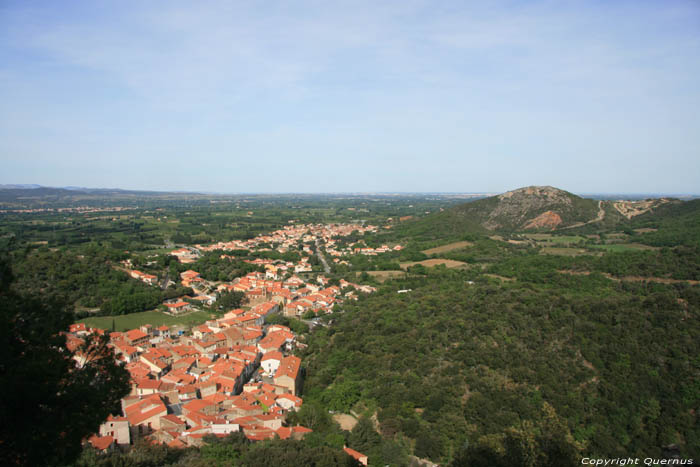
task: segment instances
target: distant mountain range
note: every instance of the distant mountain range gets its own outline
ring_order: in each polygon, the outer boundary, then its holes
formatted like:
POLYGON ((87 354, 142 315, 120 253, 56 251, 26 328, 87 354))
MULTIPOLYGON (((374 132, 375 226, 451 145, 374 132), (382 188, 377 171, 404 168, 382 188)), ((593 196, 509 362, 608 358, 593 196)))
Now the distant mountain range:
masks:
POLYGON ((31 184, 0 184, 0 189, 30 189, 41 188, 41 185, 31 184))
MULTIPOLYGON (((284 192, 267 193, 263 192, 239 193, 230 193, 206 191, 160 190, 134 190, 114 188, 68 186, 53 187, 36 184, 0 184, 0 190, 26 190, 45 189, 62 190, 87 193, 119 193, 158 194, 210 194, 214 195, 253 194, 285 194, 284 192)), ((426 192, 399 192, 357 191, 351 192, 315 193, 320 194, 372 195, 394 196, 417 195, 438 195, 448 197, 471 199, 470 198, 490 197, 497 194, 493 192, 440 192, 436 191, 426 192)), ((683 199, 691 199, 700 197, 700 194, 664 193, 586 193, 581 196, 597 200, 613 200, 626 199, 631 200, 651 198, 673 197, 683 199)), ((286 194, 314 194, 312 193, 296 193, 291 192, 286 194)))

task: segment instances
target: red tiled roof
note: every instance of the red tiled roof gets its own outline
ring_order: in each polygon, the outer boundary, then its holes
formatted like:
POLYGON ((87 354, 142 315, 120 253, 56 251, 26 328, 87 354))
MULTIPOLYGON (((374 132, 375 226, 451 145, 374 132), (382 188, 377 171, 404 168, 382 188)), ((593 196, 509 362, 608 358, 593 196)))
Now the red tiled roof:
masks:
POLYGON ((148 337, 148 335, 140 330, 141 329, 134 329, 127 332, 126 333, 126 337, 131 341, 133 341, 147 337, 148 337))
POLYGON ((178 425, 186 425, 186 423, 173 414, 169 414, 167 415, 161 416, 161 419, 164 419, 169 421, 178 425))
POLYGON ((272 359, 282 361, 284 357, 282 353, 282 352, 275 350, 276 351, 272 351, 268 352, 263 356, 261 361, 272 360, 272 359))
POLYGON ((281 362, 276 374, 276 379, 282 376, 288 376, 292 378, 292 379, 296 379, 300 368, 301 362, 301 358, 294 356, 286 356, 281 362))
POLYGON ((96 435, 92 435, 88 440, 92 446, 96 449, 101 451, 106 449, 114 442, 114 438, 112 436, 108 436, 100 437, 96 435))
POLYGON ((141 401, 126 408, 126 415, 130 424, 132 425, 136 425, 159 414, 160 413, 167 414, 167 409, 158 395, 154 394, 142 400, 141 401))
POLYGON ((363 458, 367 458, 367 456, 353 449, 346 447, 344 447, 344 451, 356 460, 359 461, 363 458))
POLYGON ((169 443, 167 445, 172 448, 182 448, 186 447, 186 444, 178 438, 175 438, 169 443))

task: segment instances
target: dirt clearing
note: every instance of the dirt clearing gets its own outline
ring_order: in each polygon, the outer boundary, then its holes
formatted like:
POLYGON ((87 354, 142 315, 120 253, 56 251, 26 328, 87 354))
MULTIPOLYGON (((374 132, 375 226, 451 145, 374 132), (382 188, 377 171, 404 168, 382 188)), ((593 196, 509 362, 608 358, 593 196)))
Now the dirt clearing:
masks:
MULTIPOLYGON (((402 270, 401 271, 397 270, 390 270, 388 271, 366 271, 368 275, 369 275, 381 282, 388 280, 386 279, 403 278, 406 276, 406 272, 402 270)), ((356 275, 358 277, 363 273, 361 272, 357 272, 356 275)))
POLYGON ((459 241, 461 242, 456 242, 425 250, 422 251, 423 254, 429 255, 445 253, 451 251, 461 249, 472 246, 474 243, 467 241, 459 241))
POLYGON ((449 268, 457 268, 468 267, 467 263, 462 262, 453 260, 445 259, 430 259, 417 262, 411 262, 401 263, 400 265, 402 269, 406 269, 410 267, 418 264, 422 265, 426 267, 431 267, 439 265, 444 265, 449 268))
POLYGON ((347 414, 334 414, 332 418, 340 425, 341 429, 348 431, 351 431, 358 422, 356 418, 351 415, 347 414))

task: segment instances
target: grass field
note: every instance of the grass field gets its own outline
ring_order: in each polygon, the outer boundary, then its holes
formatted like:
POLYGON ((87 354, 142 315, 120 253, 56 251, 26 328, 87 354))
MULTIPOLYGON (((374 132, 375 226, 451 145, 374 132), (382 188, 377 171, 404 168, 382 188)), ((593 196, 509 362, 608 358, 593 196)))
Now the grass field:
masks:
MULTIPOLYGON (((384 282, 388 279, 397 278, 403 278, 406 276, 406 272, 402 270, 403 271, 393 270, 387 271, 366 271, 368 275, 369 275, 376 279, 380 282, 384 282)), ((358 271, 355 275, 359 277, 363 273, 358 271)))
POLYGON ((410 267, 415 265, 420 264, 426 267, 430 267, 440 265, 444 265, 449 268, 455 268, 466 267, 467 263, 462 262, 453 260, 445 259, 430 259, 417 262, 411 262, 401 263, 400 265, 402 269, 406 269, 410 267))
POLYGON ((535 241, 540 242, 547 244, 560 245, 567 245, 580 243, 586 241, 586 238, 580 236, 564 235, 540 234, 526 234, 525 237, 535 241))
POLYGON ((204 312, 194 312, 181 316, 171 316, 158 311, 150 311, 146 312, 136 313, 131 314, 114 316, 91 317, 78 320, 92 327, 108 330, 111 330, 113 321, 116 331, 123 331, 136 328, 145 324, 150 324, 154 326, 166 325, 170 326, 179 324, 187 326, 200 324, 211 318, 212 314, 204 312))
POLYGON ((439 254, 468 247, 473 245, 473 243, 468 241, 459 241, 461 242, 456 242, 425 250, 421 252, 427 255, 439 254))

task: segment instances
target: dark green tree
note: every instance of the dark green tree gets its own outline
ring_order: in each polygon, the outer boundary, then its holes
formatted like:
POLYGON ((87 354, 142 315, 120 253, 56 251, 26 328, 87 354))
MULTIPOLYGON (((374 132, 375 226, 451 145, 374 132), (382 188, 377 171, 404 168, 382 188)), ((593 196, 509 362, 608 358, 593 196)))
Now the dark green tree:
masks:
POLYGON ((241 292, 235 291, 229 292, 221 292, 218 297, 216 301, 212 304, 212 309, 217 312, 226 312, 240 307, 241 304, 245 295, 241 292))
POLYGON ((62 465, 75 459, 80 453, 82 439, 96 431, 101 423, 110 413, 118 413, 120 399, 129 392, 129 376, 127 371, 116 363, 106 337, 88 337, 72 351, 68 350, 64 332, 72 321, 72 315, 61 306, 38 297, 24 297, 10 290, 11 274, 8 265, 0 260, 0 386, 4 390, 0 400, 0 456, 8 465, 62 465), (78 364, 74 356, 83 364, 78 364))
POLYGON ((371 419, 365 416, 360 418, 348 437, 348 445, 352 448, 363 453, 366 453, 381 444, 381 437, 374 427, 374 425, 371 419))

